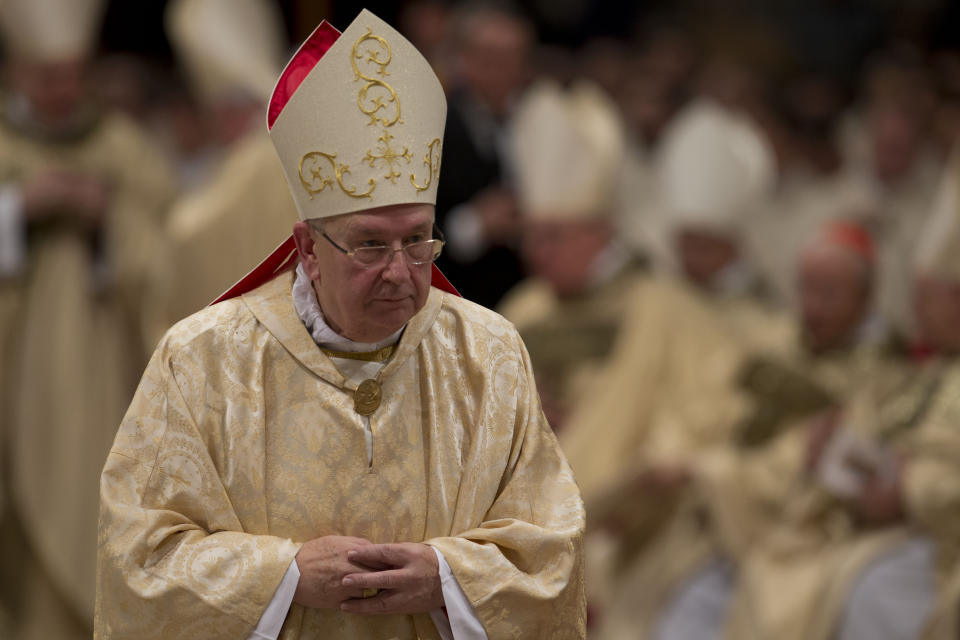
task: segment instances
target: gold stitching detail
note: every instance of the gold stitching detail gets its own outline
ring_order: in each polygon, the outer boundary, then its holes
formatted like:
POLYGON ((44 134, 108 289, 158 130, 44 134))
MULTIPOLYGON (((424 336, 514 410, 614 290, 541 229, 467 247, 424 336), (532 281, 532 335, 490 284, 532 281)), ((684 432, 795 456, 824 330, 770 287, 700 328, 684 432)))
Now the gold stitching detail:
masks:
POLYGON ((357 102, 359 109, 371 118, 368 124, 374 125, 379 121, 383 126, 388 127, 400 122, 401 112, 399 99, 395 90, 387 83, 380 79, 366 75, 360 70, 358 60, 367 65, 373 65, 377 67, 375 73, 380 76, 390 75, 387 68, 392 59, 392 52, 390 46, 385 39, 372 33, 372 29, 368 27, 366 33, 357 40, 353 47, 351 55, 351 62, 355 76, 355 80, 362 79, 367 81, 358 93, 357 102), (392 119, 377 114, 382 109, 388 109, 388 103, 392 103, 395 107, 395 113, 392 119), (365 52, 359 52, 361 44, 368 41, 372 41, 378 44, 380 49, 367 48, 365 52), (368 97, 368 92, 373 88, 378 88, 381 95, 377 95, 368 97), (379 58, 381 54, 385 55, 384 59, 379 58))
POLYGON ((418 192, 429 189, 433 180, 437 178, 440 170, 441 146, 441 142, 439 138, 435 138, 427 147, 427 152, 424 158, 423 164, 427 166, 428 170, 425 182, 422 186, 417 184, 414 173, 410 173, 410 181, 418 192))
POLYGON ((357 193, 357 186, 347 187, 343 182, 343 176, 351 172, 348 165, 336 162, 336 154, 330 154, 322 152, 309 152, 302 157, 299 166, 299 176, 301 184, 312 200, 314 194, 324 191, 327 186, 332 186, 334 179, 324 175, 319 163, 320 158, 326 159, 330 164, 333 170, 336 183, 345 194, 354 198, 371 198, 371 194, 376 186, 376 181, 372 178, 368 180, 369 190, 363 193, 357 193), (304 175, 304 166, 307 161, 314 161, 312 168, 308 168, 310 181, 304 175), (320 186, 311 186, 318 181, 320 186))
POLYGON ((383 144, 382 155, 374 155, 369 149, 363 160, 373 169, 377 161, 381 161, 388 166, 388 171, 383 177, 390 180, 392 184, 396 184, 396 178, 402 175, 394 166, 401 159, 405 159, 408 165, 412 156, 407 147, 404 147, 402 153, 398 152, 391 147, 390 142, 394 137, 385 129, 383 133, 377 140, 383 144))

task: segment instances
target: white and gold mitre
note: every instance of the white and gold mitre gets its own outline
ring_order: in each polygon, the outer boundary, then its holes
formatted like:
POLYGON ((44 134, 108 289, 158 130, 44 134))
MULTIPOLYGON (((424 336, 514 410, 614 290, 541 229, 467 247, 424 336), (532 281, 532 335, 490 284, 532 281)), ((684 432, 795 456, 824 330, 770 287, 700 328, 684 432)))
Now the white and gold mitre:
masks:
POLYGON ((661 188, 665 212, 674 226, 690 226, 726 232, 736 231, 746 217, 769 195, 775 180, 776 164, 772 147, 763 132, 747 118, 708 100, 703 99, 694 102, 677 115, 664 134, 661 146, 661 188))
POLYGON ((275 3, 264 0, 171 0, 165 11, 165 26, 168 37, 199 96, 206 101, 214 102, 242 90, 265 103, 269 98, 286 55, 286 39, 281 15, 275 3))
POLYGON ((517 107, 511 144, 519 200, 525 216, 534 219, 567 220, 582 220, 608 216, 614 207, 625 150, 625 132, 617 107, 595 86, 582 82, 565 91, 554 82, 542 81, 531 88, 517 107))
POLYGON ((322 218, 385 206, 412 203, 435 204, 447 103, 441 84, 425 58, 394 29, 365 9, 340 36, 328 23, 321 24, 289 62, 276 85, 268 113, 268 128, 302 219, 322 218))
POLYGON ((5 48, 14 56, 31 60, 49 62, 73 59, 89 54, 96 44, 99 33, 104 6, 103 0, 1 0, 0 5, 0 30, 5 48))

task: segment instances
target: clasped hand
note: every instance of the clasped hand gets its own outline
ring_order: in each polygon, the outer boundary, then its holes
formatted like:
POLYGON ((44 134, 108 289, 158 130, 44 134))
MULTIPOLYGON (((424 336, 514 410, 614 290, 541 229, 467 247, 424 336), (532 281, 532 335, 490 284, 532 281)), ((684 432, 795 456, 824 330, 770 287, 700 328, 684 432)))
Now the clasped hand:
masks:
POLYGON ((427 545, 415 543, 374 544, 364 539, 346 536, 327 536, 309 541, 302 546, 296 557, 301 576, 293 601, 311 608, 338 608, 342 611, 359 614, 408 614, 428 612, 443 605, 442 591, 437 558, 434 551, 427 545), (364 593, 374 589, 378 592, 372 597, 363 598, 364 593))

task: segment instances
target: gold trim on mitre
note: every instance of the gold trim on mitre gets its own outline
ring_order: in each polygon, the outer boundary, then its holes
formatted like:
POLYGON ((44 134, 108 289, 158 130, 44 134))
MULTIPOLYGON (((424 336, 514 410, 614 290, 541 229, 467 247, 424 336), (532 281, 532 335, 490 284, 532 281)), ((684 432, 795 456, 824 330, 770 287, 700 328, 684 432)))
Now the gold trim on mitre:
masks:
POLYGON ((279 156, 301 219, 323 218, 388 205, 415 203, 435 204, 447 103, 440 82, 425 58, 400 33, 365 9, 346 29, 302 81, 273 124, 270 135, 279 156))

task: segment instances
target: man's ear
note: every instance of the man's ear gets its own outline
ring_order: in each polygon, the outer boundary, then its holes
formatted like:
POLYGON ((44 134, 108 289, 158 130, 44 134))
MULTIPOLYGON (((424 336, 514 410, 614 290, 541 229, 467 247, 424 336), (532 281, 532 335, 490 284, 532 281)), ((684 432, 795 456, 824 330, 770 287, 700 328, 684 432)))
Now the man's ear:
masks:
POLYGON ((293 236, 301 263, 307 276, 312 280, 319 280, 320 276, 319 262, 316 253, 316 244, 312 230, 308 223, 301 221, 297 221, 293 227, 293 236))

